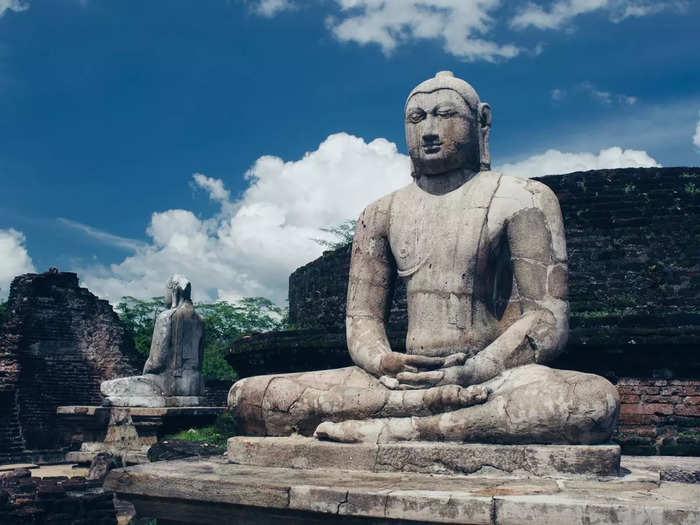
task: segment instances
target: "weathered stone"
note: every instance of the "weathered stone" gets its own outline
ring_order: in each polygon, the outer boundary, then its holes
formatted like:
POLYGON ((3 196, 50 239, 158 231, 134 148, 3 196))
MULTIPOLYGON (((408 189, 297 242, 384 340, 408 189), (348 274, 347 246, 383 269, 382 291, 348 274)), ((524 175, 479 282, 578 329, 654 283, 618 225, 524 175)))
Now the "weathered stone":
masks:
POLYGON ((548 476, 561 477, 584 477, 617 476, 619 472, 620 458, 620 449, 618 445, 499 445, 417 442, 378 444, 361 443, 353 444, 326 442, 298 436, 285 438, 239 437, 230 438, 228 442, 228 460, 233 463, 265 467, 279 467, 303 469, 332 469, 380 472, 414 472, 435 474, 548 476))
POLYGON ((109 453, 98 453, 91 462, 88 474, 87 474, 86 479, 91 480, 101 480, 105 478, 108 472, 114 468, 119 468, 123 467, 121 458, 115 456, 109 453))
POLYGON ((195 311, 191 299, 191 284, 187 279, 179 275, 173 275, 166 286, 165 301, 169 308, 159 314, 155 322, 150 353, 141 376, 125 377, 103 382, 100 389, 106 397, 106 403, 113 406, 167 407, 186 406, 201 406, 203 402, 204 384, 201 372, 203 356, 203 322, 195 311))
POLYGON ((9 320, 0 330, 0 463, 22 460, 50 459, 47 451, 65 445, 56 429, 56 407, 68 404, 102 404, 99 385, 102 381, 125 375, 134 374, 143 362, 134 349, 132 338, 128 336, 117 315, 107 301, 101 300, 85 288, 80 288, 76 273, 56 272, 20 275, 13 280, 8 301, 9 320))
POLYGON ((249 466, 226 463, 221 457, 205 460, 185 460, 154 463, 110 472, 105 483, 105 488, 149 511, 149 516, 166 520, 187 514, 189 505, 196 510, 199 519, 217 522, 227 515, 241 517, 241 523, 263 523, 265 519, 282 519, 281 511, 293 510, 305 514, 295 514, 295 524, 307 516, 307 523, 340 522, 342 517, 419 521, 424 523, 523 524, 565 524, 614 523, 622 525, 681 523, 686 524, 697 523, 700 518, 697 502, 700 497, 700 486, 661 482, 641 482, 642 477, 631 474, 617 479, 574 481, 539 478, 434 475, 323 469, 307 470, 249 466), (169 508, 163 500, 180 499, 178 508, 169 508), (255 518, 246 520, 238 505, 255 518))
POLYGON ((356 223, 349 275, 346 321, 348 351, 356 367, 320 372, 246 378, 233 385, 228 403, 244 432, 272 435, 304 434, 335 441, 380 443, 409 440, 511 443, 601 443, 609 440, 616 423, 620 400, 612 384, 601 377, 546 368, 564 349, 568 333, 568 305, 566 298, 566 254, 563 221, 556 198, 549 188, 535 181, 511 178, 489 171, 488 139, 492 113, 469 84, 444 71, 413 89, 405 107, 406 135, 414 182, 367 206, 356 223), (389 300, 397 275, 406 283, 408 319, 405 354, 390 347, 386 329, 389 300), (549 286, 549 275, 555 270, 556 280, 549 286), (478 385, 481 393, 465 391, 478 385))

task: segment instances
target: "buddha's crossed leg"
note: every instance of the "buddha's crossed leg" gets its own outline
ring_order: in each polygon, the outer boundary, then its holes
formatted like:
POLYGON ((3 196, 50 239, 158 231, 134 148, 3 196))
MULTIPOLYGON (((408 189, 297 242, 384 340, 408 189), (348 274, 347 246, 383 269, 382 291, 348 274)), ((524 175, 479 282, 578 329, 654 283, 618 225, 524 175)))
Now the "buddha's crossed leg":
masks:
POLYGON ((339 421, 409 416, 427 416, 483 402, 487 399, 487 388, 477 385, 465 388, 454 385, 450 385, 418 390, 392 390, 387 388, 376 378, 355 366, 340 369, 310 372, 250 377, 237 381, 229 393, 228 405, 239 423, 241 431, 246 434, 276 436, 289 435, 296 432, 305 435, 312 435, 317 426, 324 421, 339 421))
POLYGON ((288 435, 295 432, 309 436, 315 431, 318 438, 346 442, 386 442, 408 440, 516 443, 598 443, 607 441, 615 427, 619 403, 616 388, 602 377, 578 372, 558 370, 539 365, 528 365, 507 370, 486 383, 465 388, 452 385, 419 390, 389 390, 375 378, 357 367, 314 372, 252 377, 236 382, 229 395, 229 405, 240 424, 243 433, 257 435, 288 435))
POLYGON ((346 442, 391 442, 409 440, 514 443, 594 444, 608 441, 616 425, 619 403, 617 390, 611 383, 599 376, 578 372, 552 369, 541 365, 527 365, 507 370, 483 385, 488 388, 488 399, 485 403, 425 417, 381 418, 366 420, 347 420, 341 423, 325 422, 318 427, 315 434, 318 438, 346 442))

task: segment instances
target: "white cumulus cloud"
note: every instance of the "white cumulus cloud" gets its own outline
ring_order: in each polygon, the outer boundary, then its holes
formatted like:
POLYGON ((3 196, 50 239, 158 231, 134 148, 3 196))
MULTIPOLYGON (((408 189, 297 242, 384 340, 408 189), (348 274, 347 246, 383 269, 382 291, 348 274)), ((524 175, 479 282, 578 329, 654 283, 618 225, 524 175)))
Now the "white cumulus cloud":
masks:
POLYGON ((697 124, 696 130, 693 139, 693 143, 696 147, 700 148, 700 119, 697 124))
MULTIPOLYGON (((383 52, 388 55, 401 45, 413 41, 436 40, 441 42, 446 52, 467 61, 481 60, 492 61, 512 58, 524 50, 512 44, 499 43, 488 37, 496 22, 495 11, 503 4, 502 0, 332 0, 338 14, 326 18, 326 26, 338 40, 364 45, 371 44, 379 45, 383 52)), ((303 2, 288 0, 250 0, 254 11, 264 16, 272 16, 286 9, 292 9, 303 2)), ((541 47, 536 47, 530 54, 539 54, 541 47)))
POLYGON ((14 277, 21 274, 35 271, 34 266, 25 246, 25 236, 20 232, 12 228, 8 229, 0 229, 0 297, 6 297, 9 291, 9 287, 11 282, 14 277))
POLYGON ((291 0, 260 0, 255 2, 253 8, 256 13, 265 17, 271 17, 282 11, 292 9, 296 6, 291 0))
POLYGON ((505 174, 526 178, 599 169, 611 169, 633 167, 660 167, 659 163, 644 151, 628 149, 624 150, 618 146, 601 150, 598 154, 585 152, 577 153, 571 153, 563 152, 553 149, 548 150, 544 153, 532 156, 516 163, 509 163, 495 168, 505 174))
POLYGON ((669 1, 653 0, 558 0, 546 7, 538 3, 528 2, 509 23, 514 29, 524 29, 530 27, 541 29, 560 29, 567 26, 571 20, 578 16, 598 11, 606 13, 611 21, 616 23, 629 18, 646 16, 670 9, 682 11, 687 7, 687 2, 682 0, 669 1))
POLYGON ((628 18, 646 16, 666 10, 684 11, 688 5, 688 0, 556 0, 543 5, 543 0, 523 2, 514 17, 503 11, 510 3, 503 0, 246 0, 252 7, 253 12, 265 17, 272 17, 281 12, 313 4, 332 5, 335 13, 326 18, 326 26, 338 40, 364 45, 377 44, 387 56, 403 44, 429 40, 440 41, 445 52, 467 61, 482 60, 492 62, 512 58, 518 55, 538 56, 545 47, 541 42, 532 49, 508 42, 500 42, 491 34, 498 22, 510 16, 509 27, 518 31, 531 27, 539 29, 569 30, 570 22, 577 16, 598 11, 604 12, 611 21, 616 23, 628 18))
POLYGON ((401 44, 411 40, 439 39, 448 53, 469 61, 480 59, 488 61, 515 57, 520 51, 519 47, 509 44, 502 45, 484 37, 494 26, 494 18, 490 15, 502 4, 499 0, 336 0, 341 9, 341 17, 328 19, 328 26, 339 40, 355 42, 361 44, 378 44, 387 55, 401 44))
POLYGON ((125 295, 144 297, 160 295, 170 273, 182 273, 192 280, 195 300, 237 299, 244 296, 262 295, 282 303, 286 297, 289 274, 295 269, 319 256, 324 249, 311 239, 325 236, 318 228, 340 223, 349 218, 356 218, 365 206, 374 200, 410 182, 408 158, 398 152, 395 144, 381 138, 368 142, 345 133, 331 135, 314 151, 295 161, 285 161, 279 157, 265 156, 258 159, 245 175, 250 184, 239 200, 232 201, 222 181, 199 174, 193 175, 193 183, 221 205, 219 213, 209 218, 198 218, 191 210, 177 209, 154 213, 147 231, 151 242, 117 264, 89 267, 79 271, 83 283, 96 294, 114 301, 125 295))

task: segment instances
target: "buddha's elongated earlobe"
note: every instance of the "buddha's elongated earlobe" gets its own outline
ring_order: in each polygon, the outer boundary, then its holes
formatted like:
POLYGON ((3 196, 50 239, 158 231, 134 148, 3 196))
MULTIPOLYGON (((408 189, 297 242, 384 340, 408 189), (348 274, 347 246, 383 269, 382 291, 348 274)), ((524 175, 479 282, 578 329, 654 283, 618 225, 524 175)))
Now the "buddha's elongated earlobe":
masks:
POLYGON ((480 162, 480 170, 485 171, 490 170, 490 160, 489 139, 492 117, 490 104, 484 103, 479 103, 478 108, 479 136, 480 162))

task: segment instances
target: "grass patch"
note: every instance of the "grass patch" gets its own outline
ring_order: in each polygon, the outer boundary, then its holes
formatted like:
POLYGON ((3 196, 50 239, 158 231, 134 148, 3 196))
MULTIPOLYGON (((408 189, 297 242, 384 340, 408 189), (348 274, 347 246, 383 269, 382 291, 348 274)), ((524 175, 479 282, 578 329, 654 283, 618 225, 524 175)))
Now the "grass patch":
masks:
POLYGON ((165 440, 182 440, 208 444, 219 447, 226 447, 228 438, 237 435, 235 422, 230 414, 224 413, 218 416, 214 424, 210 426, 185 430, 166 436, 165 440))

